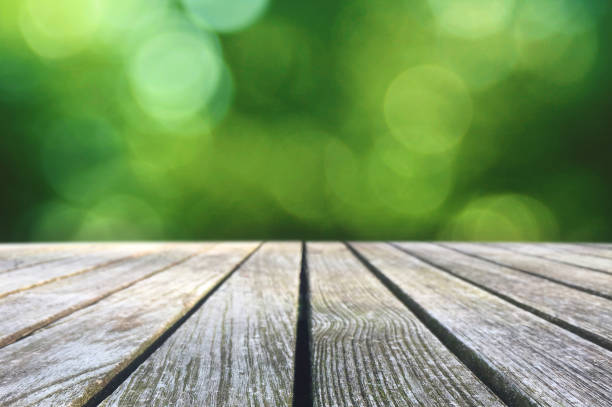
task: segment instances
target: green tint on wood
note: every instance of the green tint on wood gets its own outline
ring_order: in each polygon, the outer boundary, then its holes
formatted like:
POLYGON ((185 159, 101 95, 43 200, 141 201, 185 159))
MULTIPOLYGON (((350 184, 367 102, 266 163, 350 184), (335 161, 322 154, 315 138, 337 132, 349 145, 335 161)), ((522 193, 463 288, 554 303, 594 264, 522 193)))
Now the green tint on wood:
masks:
POLYGON ((291 402, 298 294, 301 249, 299 243, 267 243, 232 275, 228 281, 199 309, 109 397, 103 402, 103 406, 242 406, 290 406, 291 402))
POLYGON ((315 407, 436 406, 540 406, 611 407, 612 355, 609 345, 612 302, 604 298, 610 287, 605 268, 611 248, 604 245, 430 243, 308 243, 303 266, 308 280, 300 281, 300 243, 211 242, 201 243, 166 243, 44 244, 0 245, 0 306, 0 406, 160 406, 286 406, 307 401, 291 393, 312 387, 315 407))
MULTIPOLYGON (((514 405, 555 406, 609 406, 612 402, 610 387, 612 380, 612 358, 610 352, 503 300, 430 265, 387 244, 381 243, 358 243, 353 246, 375 267, 388 278, 400 292, 423 309, 433 323, 437 325, 464 356, 486 375, 498 392, 506 392, 514 405)), ((406 243, 401 245, 412 249, 420 255, 432 255, 428 245, 406 243)), ((447 251, 437 250, 437 261, 448 260, 447 251)))
POLYGON ((78 311, 19 341, 0 349, 0 364, 3 370, 0 380, 0 405, 23 405, 56 406, 81 405, 96 393, 186 313, 227 275, 235 265, 256 248, 255 243, 230 243, 216 246, 208 252, 194 257, 183 263, 138 282, 132 286, 78 311))
POLYGON ((451 353, 438 340, 419 320, 340 243, 308 243, 308 270, 311 288, 315 406, 399 406, 503 406, 498 398, 483 384, 451 353))
POLYGON ((153 275, 180 263, 197 254, 199 250, 207 250, 209 245, 201 245, 198 250, 194 248, 181 248, 166 250, 162 250, 146 256, 139 257, 116 263, 81 274, 13 294, 0 299, 0 314, 4 316, 0 321, 0 348, 58 319, 97 302, 102 299, 153 275))
POLYGON ((444 269, 472 283, 480 286, 519 304, 543 317, 588 336, 612 350, 612 301, 577 290, 551 281, 454 251, 431 243, 399 243, 401 248, 436 266, 444 269))

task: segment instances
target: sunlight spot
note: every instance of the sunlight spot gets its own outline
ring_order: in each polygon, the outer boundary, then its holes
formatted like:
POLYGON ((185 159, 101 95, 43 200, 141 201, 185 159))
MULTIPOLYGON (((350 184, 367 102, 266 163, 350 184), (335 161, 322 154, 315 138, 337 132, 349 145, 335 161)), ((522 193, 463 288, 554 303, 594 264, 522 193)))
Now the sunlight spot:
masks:
POLYGON ((201 111, 213 99, 223 75, 223 62, 213 38, 185 31, 167 31, 159 34, 145 42, 135 55, 130 68, 130 77, 133 91, 142 108, 150 115, 162 121, 173 121, 186 119, 201 111))
POLYGON ((468 91, 463 81, 455 74, 443 68, 435 66, 420 66, 405 71, 392 81, 385 96, 384 107, 385 117, 393 135, 410 150, 422 153, 437 153, 445 151, 457 145, 468 130, 472 119, 473 111, 472 102, 468 91))
POLYGON ((196 21, 213 30, 223 32, 233 32, 247 27, 260 17, 264 12, 268 4, 268 0, 181 0, 188 12, 196 21))
POLYGON ((557 237, 557 223, 553 214, 543 203, 526 195, 514 194, 498 194, 475 199, 468 203, 468 205, 455 216, 442 232, 440 237, 444 239, 461 240, 477 240, 488 241, 492 240, 503 241, 526 241, 551 240, 557 237))
POLYGON ((483 90, 495 84, 509 76, 516 64, 517 54, 512 36, 505 33, 474 39, 461 38, 445 35, 440 36, 437 44, 440 57, 442 62, 456 73, 461 76, 470 88, 476 90, 483 90))
POLYGON ((158 213, 144 201, 129 195, 114 195, 106 198, 89 209, 84 217, 80 226, 74 237, 79 240, 100 240, 153 239, 163 237, 163 223, 158 213))
POLYGON ((443 30, 457 36, 467 38, 476 38, 493 34, 498 32, 506 28, 511 20, 515 4, 515 0, 428 0, 432 10, 437 19, 438 23, 443 30))
POLYGON ((416 153, 406 149, 392 138, 380 137, 377 141, 374 149, 370 155, 368 163, 368 178, 369 188, 384 205, 400 214, 417 217, 425 217, 434 212, 443 204, 450 192, 453 184, 452 169, 453 155, 448 153, 434 154, 426 154, 416 153))
POLYGON ((101 0, 24 0, 22 7, 20 23, 22 33, 26 41, 32 50, 43 57, 52 58, 66 57, 76 53, 87 47, 90 43, 101 22, 103 11, 101 0))

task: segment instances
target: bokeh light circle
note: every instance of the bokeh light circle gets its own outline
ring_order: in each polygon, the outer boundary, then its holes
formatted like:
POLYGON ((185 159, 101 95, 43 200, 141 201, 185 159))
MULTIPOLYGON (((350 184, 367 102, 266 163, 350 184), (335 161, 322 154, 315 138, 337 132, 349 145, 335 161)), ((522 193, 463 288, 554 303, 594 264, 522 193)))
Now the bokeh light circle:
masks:
POLYGON ((23 36, 32 50, 43 57, 52 58, 67 57, 80 51, 89 45, 100 25, 103 15, 103 9, 102 0, 24 0, 22 7, 20 25, 23 36))
POLYGON ((518 11, 514 29, 514 38, 521 65, 524 69, 537 74, 549 81, 555 82, 559 84, 570 84, 582 80, 590 71, 598 55, 599 47, 599 39, 595 28, 596 22, 592 11, 583 2, 542 0, 534 0, 523 4, 518 11))
POLYGON ((268 0, 182 0, 183 5, 192 18, 206 27, 219 32, 230 32, 242 29, 253 23, 256 19, 262 15, 268 4, 268 0))
POLYGON ((472 90, 479 91, 486 89, 508 77, 515 67, 518 59, 514 40, 511 35, 502 33, 476 39, 468 38, 463 38, 447 35, 440 35, 437 42, 437 47, 440 60, 448 67, 458 74, 472 90))
POLYGON ((587 5, 588 1, 560 0, 529 0, 521 3, 516 14, 515 28, 517 33, 520 37, 532 39, 539 39, 552 36, 560 33, 567 34, 573 34, 584 31, 592 27, 594 23, 594 16, 591 9, 587 5))
POLYGON ((437 66, 426 65, 408 69, 392 81, 385 96, 384 105, 384 111, 387 123, 394 137, 410 150, 423 153, 437 153, 448 150, 458 144, 470 126, 473 114, 472 102, 468 89, 460 77, 448 70, 437 66))
POLYGON ((102 22, 101 33, 101 37, 111 43, 112 46, 118 47, 122 47, 126 45, 125 40, 133 38, 137 34, 150 25, 169 17, 171 15, 170 0, 102 0, 104 3, 104 18, 102 22))
POLYGON ((445 239, 457 240, 508 241, 525 241, 554 240, 558 234, 558 227, 555 217, 548 207, 541 202, 531 197, 520 194, 507 193, 491 195, 477 198, 469 202, 450 222, 443 231, 441 237, 445 239))
POLYGON ((387 137, 379 137, 370 155, 368 162, 368 180, 369 188, 386 207, 400 214, 415 217, 425 218, 439 209, 449 195, 454 182, 452 171, 453 155, 448 153, 434 154, 424 154, 411 151, 406 149, 396 141, 387 137))
POLYGON ((493 34, 499 32, 508 26, 512 18, 515 5, 515 0, 429 0, 429 3, 440 27, 447 32, 460 37, 469 38, 477 38, 493 34))
POLYGON ((137 52, 132 61, 130 69, 130 77, 133 91, 142 108, 149 114, 155 118, 168 121, 179 120, 191 117, 208 104, 214 96, 223 75, 223 62, 213 39, 194 33, 180 30, 163 32, 146 41, 137 52))
POLYGON ((116 194, 106 197, 89 209, 83 217, 81 224, 73 237, 80 240, 113 240, 155 239, 163 236, 164 224, 158 212, 143 200, 131 195, 116 194))
POLYGON ((62 200, 55 200, 53 201, 47 201, 37 207, 33 214, 29 214, 36 220, 32 227, 31 235, 34 240, 42 241, 67 240, 73 238, 75 233, 78 229, 84 215, 84 211, 77 207, 70 205, 62 200))

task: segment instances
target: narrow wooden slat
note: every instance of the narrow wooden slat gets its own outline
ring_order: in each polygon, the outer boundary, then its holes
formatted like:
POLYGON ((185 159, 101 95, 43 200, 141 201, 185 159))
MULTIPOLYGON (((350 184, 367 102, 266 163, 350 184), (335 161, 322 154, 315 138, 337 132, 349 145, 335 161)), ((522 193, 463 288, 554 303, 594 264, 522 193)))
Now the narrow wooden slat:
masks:
POLYGON ((503 406, 500 400, 461 363, 417 318, 340 243, 308 243, 307 255, 311 289, 314 378, 314 404, 321 407, 332 406, 503 406))
POLYGON ((0 299, 0 313, 3 317, 0 321, 0 347, 5 346, 42 327, 77 310, 90 305, 147 277, 164 270, 193 256, 201 251, 210 249, 211 245, 201 245, 197 247, 176 247, 172 249, 162 250, 146 256, 127 260, 71 277, 27 290, 18 292, 0 299))
POLYGON ((612 243, 582 243, 582 245, 583 245, 600 248, 608 250, 612 250, 612 243))
POLYGON ((470 282, 486 289, 540 316, 556 323, 595 342, 612 350, 612 301, 580 291, 540 278, 502 266, 462 254, 450 249, 428 243, 398 243, 399 247, 434 265, 450 272, 470 282))
POLYGON ((79 253, 85 253, 95 251, 100 249, 103 246, 99 244, 81 244, 29 245, 3 245, 0 246, 0 273, 12 271, 40 264, 50 263, 68 258, 79 253))
POLYGON ((155 275, 56 322, 17 342, 0 349, 0 405, 76 406, 81 405, 99 391, 119 372, 146 349, 230 273, 232 269, 257 246, 253 243, 229 243, 216 246, 206 253, 196 256, 181 264, 155 275))
POLYGON ((300 243, 267 243, 252 257, 197 311, 111 395, 103 402, 101 406, 176 406, 291 406, 293 371, 300 263, 300 243))
POLYGON ((541 244, 500 243, 494 245, 517 253, 522 253, 551 260, 551 261, 584 267, 594 270, 612 275, 612 261, 604 258, 589 257, 554 248, 554 246, 549 246, 541 244))
POLYGON ((612 404, 612 393, 609 388, 612 381, 612 353, 501 299, 386 244, 380 243, 355 243, 354 247, 377 269, 381 272, 392 286, 412 309, 417 311, 433 330, 467 363, 491 384, 499 394, 505 394, 510 405, 604 407, 612 404))
POLYGON ((20 243, 2 243, 0 246, 0 257, 4 256, 5 253, 11 253, 25 251, 43 251, 63 249, 76 250, 86 247, 99 246, 103 243, 81 242, 46 242, 40 243, 22 242, 20 243))
POLYGON ((612 259, 612 247, 603 247, 598 245, 590 244, 574 244, 564 243, 562 244, 551 244, 550 246, 559 250, 573 253, 578 254, 582 256, 594 257, 608 259, 612 259))
POLYGON ((530 256, 489 245, 466 243, 454 243, 450 244, 443 244, 443 246, 487 260, 503 265, 518 269, 545 278, 597 295, 612 299, 612 275, 601 273, 571 265, 562 263, 557 263, 544 258, 530 256))
POLYGON ((92 252, 81 253, 77 252, 72 256, 17 269, 5 272, 0 274, 0 298, 13 293, 85 272, 97 268, 112 264, 133 257, 138 257, 155 248, 149 245, 138 245, 120 244, 106 250, 97 250, 92 252))

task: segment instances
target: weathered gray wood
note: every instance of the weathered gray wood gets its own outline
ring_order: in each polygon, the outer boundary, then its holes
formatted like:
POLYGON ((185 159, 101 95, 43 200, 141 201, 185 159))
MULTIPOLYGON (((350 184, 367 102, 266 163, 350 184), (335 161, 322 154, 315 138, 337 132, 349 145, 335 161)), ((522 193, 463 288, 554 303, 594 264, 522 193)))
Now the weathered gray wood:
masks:
POLYGON ((608 259, 612 259, 612 247, 605 247, 597 245, 591 244, 574 244, 564 243, 562 244, 553 244, 550 246, 563 251, 579 254, 582 256, 587 256, 603 258, 608 259))
POLYGON ((581 243, 581 245, 589 246, 594 247, 600 248, 608 250, 612 250, 612 243, 581 243))
POLYGON ((487 374, 498 391, 505 391, 514 396, 513 405, 605 407, 612 405, 612 393, 609 388, 612 381, 612 353, 598 346, 451 275, 383 243, 354 243, 355 247, 401 291, 407 302, 415 304, 427 318, 429 325, 452 343, 455 349, 469 359, 474 366, 487 374))
MULTIPOLYGON (((612 261, 604 258, 587 256, 576 254, 558 247, 552 245, 538 244, 501 243, 494 245, 517 253, 522 253, 537 257, 544 258, 555 262, 579 266, 588 268, 612 275, 612 261)), ((601 252, 607 251, 602 248, 601 252)))
POLYGON ((279 406, 290 406, 291 402, 300 263, 300 243, 267 243, 252 257, 217 291, 154 353, 111 395, 103 402, 102 406, 279 406))
POLYGON ((181 264, 159 273, 56 322, 17 342, 0 349, 0 405, 76 406, 81 405, 106 384, 188 311, 228 274, 235 265, 257 246, 253 243, 229 243, 216 246, 206 253, 193 257, 181 264))
POLYGON ((22 290, 45 284, 82 273, 121 261, 143 255, 147 252, 156 249, 158 245, 143 245, 119 244, 105 250, 102 249, 84 253, 77 251, 72 255, 67 257, 20 268, 0 273, 0 298, 22 290))
POLYGON ((542 317, 559 324, 612 350, 612 301, 564 286, 547 280, 479 259, 431 243, 397 243, 401 248, 436 266, 444 269, 492 292, 518 304, 542 317))
POLYGON ((47 245, 37 244, 4 244, 0 246, 0 273, 19 269, 40 264, 50 263, 68 258, 79 253, 85 253, 100 250, 105 245, 97 244, 51 244, 47 245))
MULTIPOLYGON (((91 248, 105 245, 107 243, 77 242, 49 242, 39 243, 24 242, 20 243, 2 243, 0 246, 0 257, 5 255, 7 253, 11 253, 27 251, 65 250, 63 249, 72 250, 77 250, 81 248, 87 247, 91 248)), ((108 243, 112 245, 116 243, 108 243)))
POLYGON ((610 299, 612 299, 612 275, 597 272, 567 264, 554 262, 548 259, 539 257, 535 257, 503 249, 495 246, 469 243, 453 243, 451 244, 443 244, 444 247, 452 248, 461 252, 469 254, 481 259, 488 260, 503 265, 518 269, 545 278, 610 299))
POLYGON ((311 287, 313 359, 314 404, 321 407, 338 406, 503 406, 500 400, 461 363, 417 318, 340 243, 308 243, 307 256, 311 287))
POLYGON ((130 259, 122 262, 113 264, 44 285, 21 291, 0 299, 0 347, 5 346, 42 327, 77 310, 90 305, 145 278, 186 260, 200 251, 209 249, 211 245, 202 245, 198 247, 177 247, 153 253, 147 256, 130 259))

